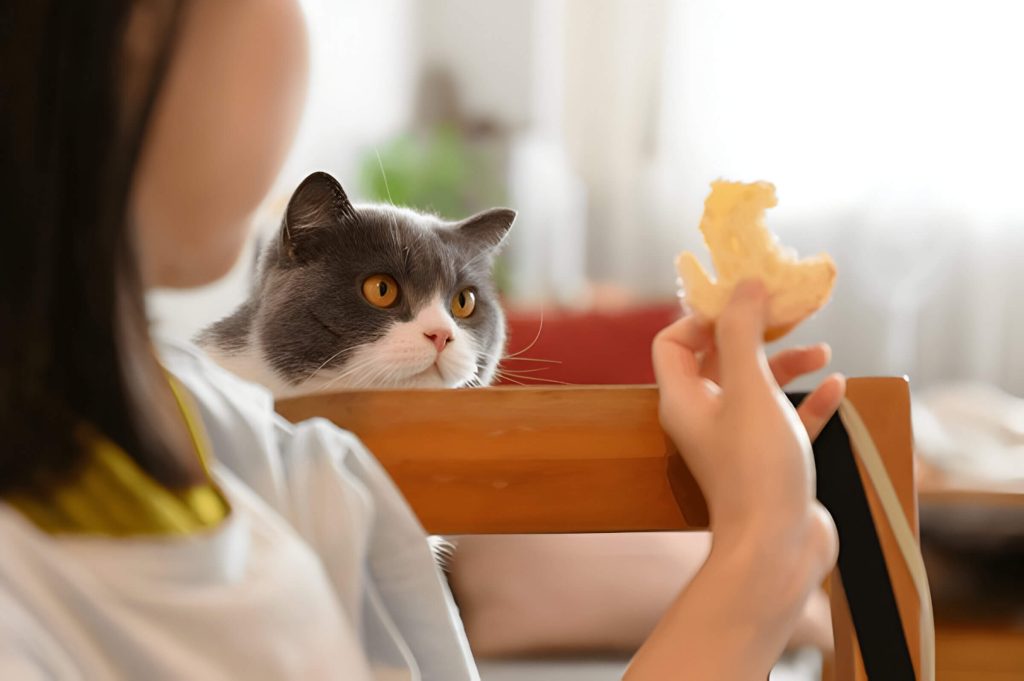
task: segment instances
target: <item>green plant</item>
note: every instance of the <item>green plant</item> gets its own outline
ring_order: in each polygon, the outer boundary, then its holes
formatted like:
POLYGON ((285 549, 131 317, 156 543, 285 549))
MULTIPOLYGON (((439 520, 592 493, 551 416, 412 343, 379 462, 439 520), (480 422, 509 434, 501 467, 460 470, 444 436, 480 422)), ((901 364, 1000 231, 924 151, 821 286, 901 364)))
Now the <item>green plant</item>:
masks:
POLYGON ((424 131, 405 133, 394 138, 378 148, 368 150, 363 159, 360 170, 360 184, 362 192, 369 200, 391 203, 437 214, 448 219, 459 219, 482 209, 503 204, 505 200, 503 156, 493 142, 470 140, 454 125, 444 125, 424 131))

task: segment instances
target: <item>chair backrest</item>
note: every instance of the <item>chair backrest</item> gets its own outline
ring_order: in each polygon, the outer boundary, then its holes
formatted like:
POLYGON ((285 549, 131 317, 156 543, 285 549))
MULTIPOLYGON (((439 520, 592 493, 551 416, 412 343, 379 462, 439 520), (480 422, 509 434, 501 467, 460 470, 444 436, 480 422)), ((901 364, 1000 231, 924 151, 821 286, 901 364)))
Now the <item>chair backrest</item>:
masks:
MULTIPOLYGON (((621 532, 705 529, 708 518, 703 495, 658 425, 655 387, 543 387, 426 391, 367 391, 306 396, 280 402, 277 409, 291 421, 320 416, 358 435, 388 471, 430 534, 621 532)), ((917 529, 917 506, 912 455, 908 388, 905 380, 893 378, 850 379, 847 396, 860 413, 877 446, 912 527, 917 529)), ((867 494, 915 668, 920 671, 920 601, 877 497, 868 485, 867 494)), ((826 677, 841 681, 866 679, 842 585, 835 573, 829 581, 836 645, 836 659, 826 666, 826 677)))

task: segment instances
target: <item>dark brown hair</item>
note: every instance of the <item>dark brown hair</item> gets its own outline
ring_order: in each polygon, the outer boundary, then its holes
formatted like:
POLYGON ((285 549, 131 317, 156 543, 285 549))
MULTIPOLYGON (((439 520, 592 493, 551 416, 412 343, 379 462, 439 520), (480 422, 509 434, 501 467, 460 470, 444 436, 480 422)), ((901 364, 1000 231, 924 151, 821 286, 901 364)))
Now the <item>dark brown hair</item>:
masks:
POLYGON ((4 89, 0 98, 0 200, 3 235, 0 244, 0 494, 33 488, 72 475, 84 457, 75 433, 86 422, 121 446, 145 470, 168 486, 183 486, 196 478, 195 463, 180 454, 181 418, 168 418, 165 380, 151 350, 128 210, 132 180, 145 130, 173 44, 180 9, 178 3, 159 0, 101 0, 93 2, 58 0, 11 0, 0 8, 0 73, 4 89), (141 9, 148 13, 152 30, 146 35, 153 52, 141 77, 137 62, 127 63, 125 31, 141 9))

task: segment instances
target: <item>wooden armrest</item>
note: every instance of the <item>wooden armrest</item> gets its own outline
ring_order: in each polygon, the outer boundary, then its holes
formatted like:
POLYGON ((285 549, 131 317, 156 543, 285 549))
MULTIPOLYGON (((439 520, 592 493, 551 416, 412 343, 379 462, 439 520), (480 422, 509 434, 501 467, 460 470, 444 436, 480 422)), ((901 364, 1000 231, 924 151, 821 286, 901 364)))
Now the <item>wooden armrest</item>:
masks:
POLYGON ((360 392, 325 394, 291 399, 278 403, 278 411, 292 421, 319 415, 358 435, 389 472, 428 531, 435 534, 600 532, 701 529, 708 525, 704 498, 687 471, 691 492, 680 511, 666 477, 666 458, 672 447, 659 426, 655 387, 571 387, 539 388, 499 387, 485 389, 360 392))
MULTIPOLYGON (((658 424, 656 387, 587 386, 583 387, 527 388, 510 387, 458 390, 367 391, 304 396, 278 402, 278 412, 293 421, 320 416, 358 435, 389 472, 428 531, 435 534, 601 532, 704 529, 708 520, 703 496, 684 465, 674 471, 678 504, 666 477, 667 455, 674 450, 658 424)), ((871 378, 849 380, 848 395, 861 412, 883 452, 892 452, 891 471, 898 489, 911 492, 901 498, 913 525, 918 522, 913 487, 913 465, 909 450, 909 408, 903 379, 871 378)))

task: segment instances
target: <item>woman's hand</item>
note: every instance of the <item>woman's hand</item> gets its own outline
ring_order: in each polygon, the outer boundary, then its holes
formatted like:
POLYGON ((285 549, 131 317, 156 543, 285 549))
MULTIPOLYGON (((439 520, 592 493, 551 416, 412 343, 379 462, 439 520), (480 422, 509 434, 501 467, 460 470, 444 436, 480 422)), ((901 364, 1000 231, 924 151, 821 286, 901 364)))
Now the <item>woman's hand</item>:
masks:
POLYGON ((814 473, 810 442, 820 432, 843 398, 845 382, 841 375, 829 376, 794 410, 779 388, 800 375, 821 369, 829 360, 829 347, 821 345, 784 351, 767 360, 761 343, 765 325, 766 303, 763 287, 756 281, 741 286, 714 328, 689 315, 658 334, 653 347, 654 367, 660 390, 660 414, 662 425, 678 447, 708 501, 712 530, 719 537, 742 533, 780 530, 807 520, 823 533, 823 555, 835 552, 834 530, 826 512, 815 502, 814 473))
POLYGON ((689 316, 658 334, 653 346, 654 367, 660 390, 660 416, 663 427, 676 444, 708 502, 712 535, 712 550, 700 571, 669 608, 631 662, 626 679, 764 679, 793 634, 808 598, 834 564, 839 544, 831 518, 815 499, 813 458, 810 444, 841 401, 845 386, 842 376, 830 376, 795 410, 778 386, 800 374, 818 369, 828 360, 828 350, 822 346, 780 353, 769 362, 762 346, 766 314, 765 292, 760 284, 749 282, 740 286, 713 330, 689 316))

